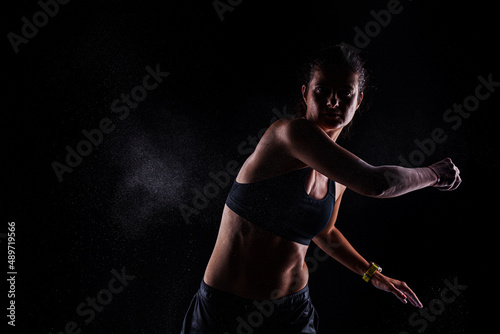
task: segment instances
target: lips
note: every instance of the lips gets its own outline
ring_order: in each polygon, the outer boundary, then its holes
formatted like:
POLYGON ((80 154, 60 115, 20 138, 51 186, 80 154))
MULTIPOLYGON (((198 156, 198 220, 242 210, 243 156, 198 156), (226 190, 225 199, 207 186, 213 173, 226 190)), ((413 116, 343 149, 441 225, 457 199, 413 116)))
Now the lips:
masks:
POLYGON ((331 112, 327 112, 323 114, 327 117, 333 117, 331 118, 337 117, 341 117, 342 115, 342 113, 337 111, 333 111, 331 112))

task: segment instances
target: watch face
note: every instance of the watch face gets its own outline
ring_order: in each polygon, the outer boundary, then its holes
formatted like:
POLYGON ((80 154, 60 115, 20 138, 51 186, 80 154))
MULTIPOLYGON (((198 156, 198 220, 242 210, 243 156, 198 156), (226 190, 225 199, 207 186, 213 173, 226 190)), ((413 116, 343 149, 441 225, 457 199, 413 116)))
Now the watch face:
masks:
POLYGON ((376 271, 382 272, 382 268, 374 262, 372 262, 372 266, 376 267, 376 271))

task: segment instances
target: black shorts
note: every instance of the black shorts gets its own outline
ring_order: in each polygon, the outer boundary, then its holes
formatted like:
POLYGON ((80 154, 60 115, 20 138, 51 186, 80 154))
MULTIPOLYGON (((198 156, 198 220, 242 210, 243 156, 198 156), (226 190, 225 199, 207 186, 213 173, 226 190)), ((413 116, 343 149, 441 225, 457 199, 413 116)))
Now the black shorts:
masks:
POLYGON ((279 299, 269 300, 251 300, 239 297, 223 291, 215 289, 207 285, 202 280, 200 288, 194 296, 184 319, 181 334, 265 334, 269 333, 276 334, 317 333, 318 323, 318 315, 310 300, 308 286, 297 292, 279 299))

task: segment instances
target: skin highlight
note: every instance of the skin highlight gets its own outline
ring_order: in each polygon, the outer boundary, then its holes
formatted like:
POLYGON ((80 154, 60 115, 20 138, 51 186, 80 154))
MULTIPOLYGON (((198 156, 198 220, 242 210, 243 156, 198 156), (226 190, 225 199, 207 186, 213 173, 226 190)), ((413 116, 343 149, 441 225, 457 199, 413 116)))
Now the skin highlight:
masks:
MULTIPOLYGON (((395 197, 413 191, 432 186, 442 190, 455 190, 461 182, 458 169, 449 158, 425 168, 405 168, 398 166, 372 166, 338 145, 336 141, 344 128, 351 122, 363 99, 363 92, 359 91, 357 74, 343 66, 327 66, 314 69, 310 82, 302 87, 302 96, 307 106, 305 117, 289 120, 277 120, 266 132, 252 154, 243 165, 236 179, 240 183, 251 183, 271 178, 309 166, 313 169, 304 184, 307 194, 318 199, 324 198, 328 190, 328 178, 336 182, 336 195, 333 213, 327 226, 312 241, 331 257, 359 275, 363 275, 370 266, 369 262, 362 257, 335 226, 343 194, 347 188, 366 196, 380 198, 395 197), (388 184, 385 175, 389 171, 394 181, 388 184), (438 185, 436 173, 441 177, 438 185)), ((204 275, 206 285, 249 299, 276 299, 298 291, 306 286, 309 276, 305 258, 308 246, 287 240, 263 229, 241 217, 225 205, 216 243, 204 275)), ((413 306, 421 308, 422 304, 405 282, 389 277, 378 272, 373 275, 371 282, 376 288, 392 293, 403 303, 410 302, 413 306)))

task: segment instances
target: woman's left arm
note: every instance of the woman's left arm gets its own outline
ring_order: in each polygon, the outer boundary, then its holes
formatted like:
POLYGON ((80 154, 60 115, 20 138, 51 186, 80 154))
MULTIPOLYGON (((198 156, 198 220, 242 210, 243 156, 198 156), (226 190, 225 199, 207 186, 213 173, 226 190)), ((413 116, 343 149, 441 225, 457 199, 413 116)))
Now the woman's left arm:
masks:
MULTIPOLYGON (((362 277, 371 265, 371 264, 360 255, 343 235, 335 226, 335 222, 337 217, 341 196, 336 202, 331 220, 324 230, 313 239, 314 243, 320 247, 327 254, 348 268, 362 277)), ((406 283, 386 276, 379 272, 376 272, 371 279, 372 284, 379 289, 392 293, 406 305, 408 299, 412 305, 416 307, 422 308, 423 306, 413 291, 408 287, 406 283)))

